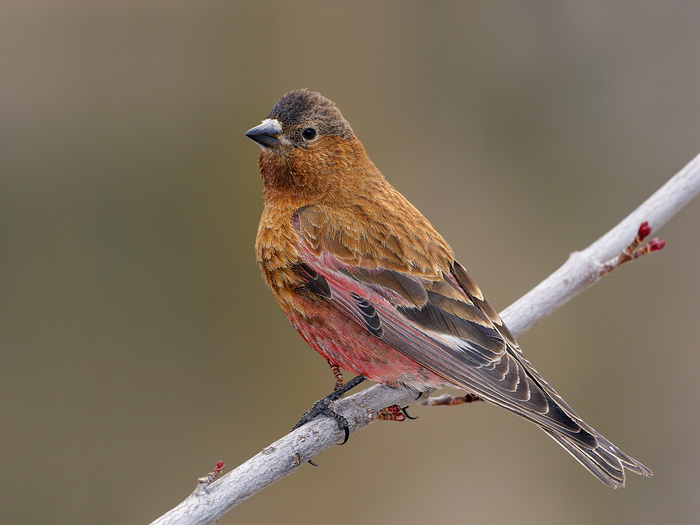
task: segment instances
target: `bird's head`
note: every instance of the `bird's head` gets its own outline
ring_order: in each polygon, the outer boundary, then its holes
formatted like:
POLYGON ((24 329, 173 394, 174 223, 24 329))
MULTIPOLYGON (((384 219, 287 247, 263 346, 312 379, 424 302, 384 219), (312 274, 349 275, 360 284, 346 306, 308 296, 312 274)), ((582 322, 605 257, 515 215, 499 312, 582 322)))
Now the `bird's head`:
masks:
POLYGON ((292 91, 281 97, 261 124, 249 130, 245 135, 259 144, 263 149, 283 154, 299 148, 312 151, 324 142, 324 138, 340 138, 351 141, 354 137, 352 129, 340 112, 335 103, 318 93, 301 89, 292 91))
POLYGON ((259 144, 262 149, 259 158, 259 165, 265 186, 266 196, 272 193, 280 192, 288 196, 295 195, 312 199, 326 193, 341 177, 346 178, 356 172, 362 165, 371 164, 360 142, 356 138, 350 126, 334 103, 320 94, 301 89, 289 92, 279 99, 263 122, 245 133, 247 137, 259 144))

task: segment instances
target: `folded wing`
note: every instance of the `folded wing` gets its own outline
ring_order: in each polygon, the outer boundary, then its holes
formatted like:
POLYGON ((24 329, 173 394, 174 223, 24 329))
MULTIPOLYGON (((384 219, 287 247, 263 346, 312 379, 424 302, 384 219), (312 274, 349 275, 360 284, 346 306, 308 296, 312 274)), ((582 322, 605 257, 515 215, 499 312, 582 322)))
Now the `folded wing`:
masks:
MULTIPOLYGON (((339 244, 337 237, 326 241, 316 230, 313 250, 306 245, 302 246, 305 273, 311 285, 322 292, 322 296, 347 316, 355 319, 377 338, 444 379, 445 383, 467 391, 536 423, 601 480, 612 487, 624 484, 623 466, 641 474, 651 475, 648 469, 623 453, 581 420, 555 391, 542 378, 522 355, 514 338, 462 266, 453 259, 441 276, 426 276, 420 272, 398 271, 395 264, 387 264, 388 268, 383 267, 381 257, 374 257, 369 261, 352 252, 348 258, 348 248, 335 249, 339 244), (366 264, 357 265, 359 259, 366 264)), ((304 220, 297 222, 301 239, 304 235, 304 220)))

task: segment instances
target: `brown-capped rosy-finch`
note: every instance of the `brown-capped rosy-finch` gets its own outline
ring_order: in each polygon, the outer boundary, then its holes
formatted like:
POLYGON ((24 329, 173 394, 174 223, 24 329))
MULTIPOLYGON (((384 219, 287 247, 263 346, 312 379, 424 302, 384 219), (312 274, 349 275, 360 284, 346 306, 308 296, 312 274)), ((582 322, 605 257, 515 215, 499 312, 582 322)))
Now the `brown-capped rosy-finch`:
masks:
POLYGON ((387 385, 405 385, 420 392, 443 386, 455 387, 530 420, 561 445, 602 482, 613 487, 624 486, 626 469, 649 477, 652 472, 616 447, 583 421, 524 358, 513 336, 463 267, 455 260, 452 249, 421 213, 384 179, 334 103, 317 93, 297 89, 281 97, 261 124, 245 133, 262 147, 258 161, 264 185, 264 208, 256 240, 257 258, 265 279, 287 317, 305 340, 330 363, 338 379, 338 367, 387 385))

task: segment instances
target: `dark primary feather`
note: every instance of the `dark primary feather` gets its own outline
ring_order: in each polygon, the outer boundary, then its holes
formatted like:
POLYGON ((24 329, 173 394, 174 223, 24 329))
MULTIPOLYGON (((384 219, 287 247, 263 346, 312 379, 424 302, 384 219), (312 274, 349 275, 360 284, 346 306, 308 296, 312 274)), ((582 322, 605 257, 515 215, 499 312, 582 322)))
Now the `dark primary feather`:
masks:
POLYGON ((381 320, 375 308, 366 300, 357 294, 351 293, 351 297, 355 300, 357 307, 361 312, 363 323, 368 330, 374 335, 379 338, 383 338, 383 329, 381 324, 381 320))
POLYGON ((302 280, 306 288, 313 293, 319 296, 329 300, 333 297, 327 281, 315 271, 307 265, 302 263, 299 263, 294 266, 293 270, 302 280))

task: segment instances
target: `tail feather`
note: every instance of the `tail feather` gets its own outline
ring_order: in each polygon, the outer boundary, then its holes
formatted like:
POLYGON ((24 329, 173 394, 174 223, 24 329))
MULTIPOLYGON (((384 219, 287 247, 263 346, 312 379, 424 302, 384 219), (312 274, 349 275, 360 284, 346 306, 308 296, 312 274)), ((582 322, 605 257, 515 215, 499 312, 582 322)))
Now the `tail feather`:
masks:
POLYGON ((597 438, 597 445, 591 448, 565 434, 559 433, 549 428, 541 427, 545 432, 556 441, 578 461, 603 483, 613 488, 624 487, 625 483, 625 468, 638 474, 649 477, 653 475, 651 470, 636 460, 630 457, 602 436, 590 428, 588 430, 597 438))

